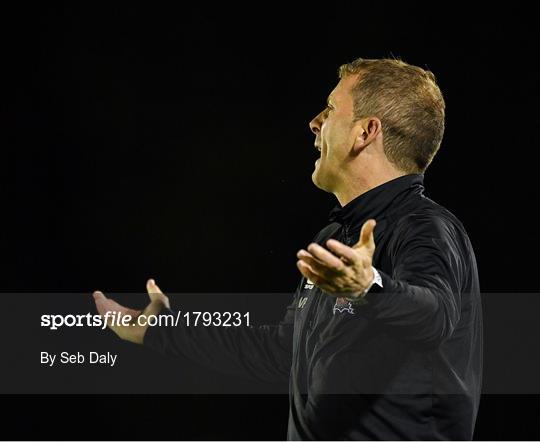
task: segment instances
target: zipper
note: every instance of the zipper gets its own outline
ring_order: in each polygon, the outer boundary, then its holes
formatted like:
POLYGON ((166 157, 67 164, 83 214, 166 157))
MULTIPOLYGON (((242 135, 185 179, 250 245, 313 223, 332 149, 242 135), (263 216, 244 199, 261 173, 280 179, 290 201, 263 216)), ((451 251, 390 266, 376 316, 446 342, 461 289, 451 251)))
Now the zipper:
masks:
MULTIPOLYGON (((314 286, 315 293, 311 296, 306 304, 310 306, 305 306, 306 312, 304 322, 300 331, 298 331, 298 337, 296 350, 293 354, 293 360, 294 368, 298 373, 299 365, 299 354, 301 346, 306 346, 306 342, 305 342, 307 331, 306 329, 312 330, 314 321, 312 316, 313 306, 318 305, 321 294, 320 293, 321 290, 314 286)), ((334 234, 342 228, 346 229, 345 225, 338 225, 333 232, 326 236, 326 238, 333 238, 334 234)), ((306 374, 305 387, 307 393, 308 383, 308 378, 309 374, 306 374)), ((300 287, 301 289, 308 280, 304 278, 300 287)), ((348 234, 345 229, 345 235, 348 239, 348 234)), ((307 369, 307 362, 306 360, 306 371, 307 369)), ((295 332, 296 334, 296 327, 295 332)))
MULTIPOLYGON (((309 385, 309 369, 308 367, 309 363, 306 357, 304 368, 301 368, 299 360, 300 350, 304 353, 306 352, 307 340, 307 332, 312 330, 314 321, 313 316, 313 307, 318 305, 320 295, 320 290, 316 289, 314 294, 308 299, 309 306, 305 307, 306 311, 304 321, 302 325, 302 329, 299 331, 298 344, 296 348, 295 365, 297 375, 300 368, 305 371, 305 375, 302 379, 302 385, 296 384, 301 395, 307 394, 309 385)), ((296 378, 298 382, 298 377, 296 377, 296 378)))

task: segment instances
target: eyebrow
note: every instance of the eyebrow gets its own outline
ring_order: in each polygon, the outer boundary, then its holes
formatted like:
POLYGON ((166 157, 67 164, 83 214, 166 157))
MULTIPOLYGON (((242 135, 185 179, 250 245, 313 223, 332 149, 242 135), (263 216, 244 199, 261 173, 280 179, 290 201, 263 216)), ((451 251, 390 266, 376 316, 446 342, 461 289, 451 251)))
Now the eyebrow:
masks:
POLYGON ((334 98, 330 96, 328 96, 326 102, 328 105, 332 103, 330 102, 335 102, 334 98))

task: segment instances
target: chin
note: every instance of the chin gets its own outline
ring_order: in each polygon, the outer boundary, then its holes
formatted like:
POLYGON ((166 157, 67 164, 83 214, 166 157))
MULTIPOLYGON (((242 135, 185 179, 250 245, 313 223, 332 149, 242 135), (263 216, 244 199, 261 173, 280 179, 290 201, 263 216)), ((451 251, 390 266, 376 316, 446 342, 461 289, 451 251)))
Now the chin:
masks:
POLYGON ((331 192, 328 185, 324 179, 325 178, 324 176, 319 169, 320 168, 316 168, 312 174, 312 181, 316 187, 322 190, 327 192, 331 192))

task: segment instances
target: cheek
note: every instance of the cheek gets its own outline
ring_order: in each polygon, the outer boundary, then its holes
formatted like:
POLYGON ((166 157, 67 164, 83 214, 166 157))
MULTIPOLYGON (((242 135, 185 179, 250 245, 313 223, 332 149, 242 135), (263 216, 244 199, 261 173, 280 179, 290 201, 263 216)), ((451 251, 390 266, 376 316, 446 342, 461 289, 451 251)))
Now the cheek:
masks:
POLYGON ((339 145, 341 150, 349 150, 352 146, 354 138, 351 130, 351 126, 349 122, 345 120, 342 120, 333 128, 334 132, 334 137, 336 141, 339 145))
POLYGON ((343 151, 347 150, 347 146, 349 143, 349 133, 346 127, 345 127, 339 122, 331 122, 325 129, 324 131, 321 130, 324 142, 324 146, 327 155, 331 155, 333 158, 337 155, 340 156, 343 151))
POLYGON ((330 123, 328 120, 325 120, 321 126, 320 131, 321 138, 325 139, 329 131, 330 123))
POLYGON ((321 134, 323 137, 331 139, 336 141, 340 140, 341 141, 346 140, 350 133, 351 126, 347 119, 337 114, 334 114, 326 119, 321 128, 321 134))
POLYGON ((337 130, 336 123, 339 123, 334 121, 329 117, 324 123, 321 128, 321 137, 324 142, 325 149, 330 149, 334 143, 336 138, 339 134, 339 130, 337 130))

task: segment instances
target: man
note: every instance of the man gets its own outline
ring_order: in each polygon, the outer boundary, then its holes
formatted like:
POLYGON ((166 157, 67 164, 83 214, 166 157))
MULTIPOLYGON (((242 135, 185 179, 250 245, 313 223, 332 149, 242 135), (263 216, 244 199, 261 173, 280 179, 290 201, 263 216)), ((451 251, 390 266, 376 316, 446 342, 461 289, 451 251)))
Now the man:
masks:
MULTIPOLYGON (((306 249, 298 252, 298 267, 303 277, 282 321, 274 326, 228 328, 150 327, 132 326, 114 329, 120 337, 174 355, 181 355, 226 371, 269 381, 290 379, 290 407, 288 440, 308 439, 459 440, 472 438, 480 397, 482 365, 482 315, 476 261, 467 234, 455 216, 423 195, 423 174, 439 148, 444 130, 444 101, 432 73, 398 60, 356 60, 340 68, 340 82, 330 94, 327 107, 310 123, 319 155, 312 178, 317 187, 334 194, 341 204, 330 213, 330 222, 306 249)), ((146 287, 152 301, 143 314, 159 313, 170 309, 167 298, 151 279, 146 287)), ((139 316, 96 291, 94 295, 99 313, 114 310, 139 316)))

